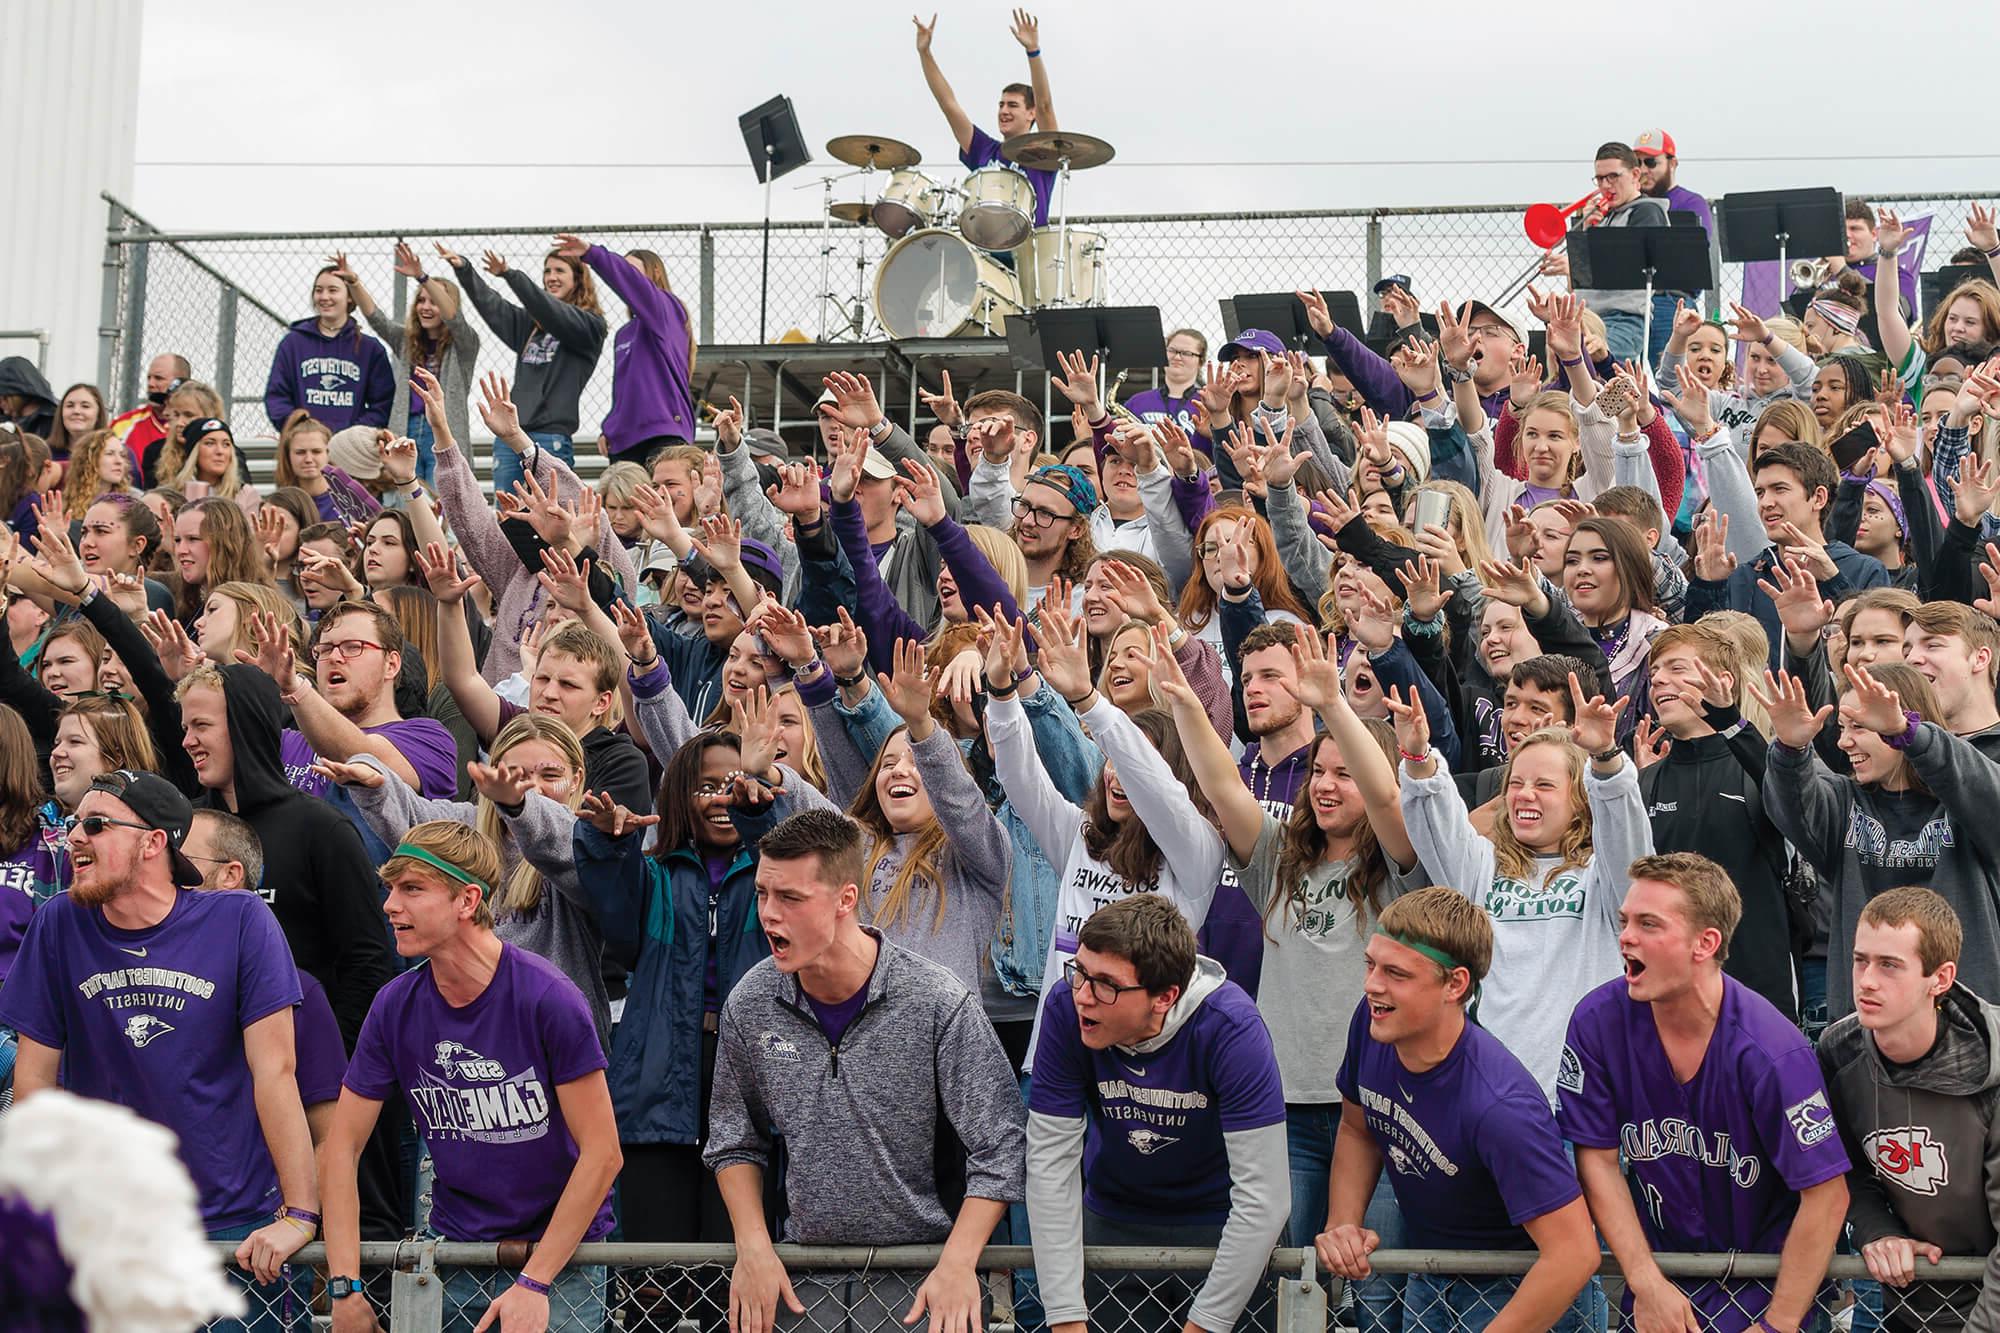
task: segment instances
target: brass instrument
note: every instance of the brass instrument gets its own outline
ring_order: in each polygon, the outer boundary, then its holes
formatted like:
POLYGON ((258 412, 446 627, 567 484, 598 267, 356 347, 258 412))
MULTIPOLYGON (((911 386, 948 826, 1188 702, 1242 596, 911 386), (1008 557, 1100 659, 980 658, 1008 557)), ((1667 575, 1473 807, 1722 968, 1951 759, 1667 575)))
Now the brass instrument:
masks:
POLYGON ((1831 271, 1831 260, 1823 258, 1814 260, 1802 259, 1793 261, 1790 266, 1790 277, 1795 288, 1815 291, 1824 284, 1831 271))

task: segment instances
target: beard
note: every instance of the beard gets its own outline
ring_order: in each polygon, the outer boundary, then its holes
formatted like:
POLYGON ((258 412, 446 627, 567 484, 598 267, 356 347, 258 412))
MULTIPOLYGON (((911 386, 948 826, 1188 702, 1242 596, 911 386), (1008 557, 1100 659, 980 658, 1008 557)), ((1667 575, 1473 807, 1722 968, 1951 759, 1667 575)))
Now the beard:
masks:
POLYGON ((101 867, 93 866, 92 882, 87 884, 81 875, 73 877, 67 893, 81 906, 88 908, 101 907, 116 897, 119 886, 108 877, 100 873, 101 867))
POLYGON ((1253 726, 1253 734, 1260 738, 1279 732, 1293 725, 1299 719, 1302 709, 1296 701, 1290 701, 1288 709, 1284 703, 1276 702, 1267 705, 1263 717, 1253 726))

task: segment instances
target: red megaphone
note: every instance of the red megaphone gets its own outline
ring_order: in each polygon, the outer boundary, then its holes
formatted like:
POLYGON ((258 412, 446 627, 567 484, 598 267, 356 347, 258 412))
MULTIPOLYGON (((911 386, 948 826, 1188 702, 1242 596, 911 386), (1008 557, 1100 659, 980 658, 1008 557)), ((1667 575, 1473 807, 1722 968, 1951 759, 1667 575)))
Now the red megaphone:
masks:
POLYGON ((1599 196, 1600 192, 1593 191, 1568 206, 1559 209, 1552 204, 1540 203, 1528 207, 1523 219, 1524 231, 1533 244, 1543 249, 1551 249, 1562 243, 1566 233, 1566 219, 1599 196))

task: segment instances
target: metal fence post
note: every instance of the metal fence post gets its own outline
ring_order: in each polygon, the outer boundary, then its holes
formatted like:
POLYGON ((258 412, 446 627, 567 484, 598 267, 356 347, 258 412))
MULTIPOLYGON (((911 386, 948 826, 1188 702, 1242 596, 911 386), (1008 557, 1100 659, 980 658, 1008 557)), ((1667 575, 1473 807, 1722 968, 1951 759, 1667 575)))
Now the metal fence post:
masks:
MULTIPOLYGON (((108 388, 112 385, 122 334, 120 311, 125 260, 124 246, 117 241, 125 226, 124 209, 116 201, 108 202, 106 242, 102 267, 97 383, 108 388)), ((118 402, 121 406, 131 400, 121 397, 118 402)))
POLYGON ((219 299, 213 384, 224 399, 225 416, 229 416, 236 399, 234 378, 238 308, 238 290, 231 285, 221 288, 219 299))
POLYGON ((437 1241, 427 1241, 418 1248, 415 1270, 392 1273, 389 1333, 441 1333, 444 1313, 444 1282, 435 1265, 437 1241))
POLYGON ((715 253, 713 232, 704 224, 699 231, 698 249, 699 261, 698 296, 699 300, 699 342, 711 344, 714 340, 715 281, 715 253))
POLYGON ((131 403, 140 401, 142 351, 147 295, 150 244, 143 241, 128 248, 126 295, 123 312, 124 324, 121 346, 122 364, 118 403, 131 403))
POLYGON ((1315 1250, 1309 1246, 1303 1250, 1299 1273, 1296 1279, 1289 1276, 1278 1282, 1276 1292, 1277 1316, 1277 1333, 1326 1333, 1328 1325, 1328 1294, 1315 1279, 1315 1250))
POLYGON ((1375 285, 1383 275, 1383 231, 1380 213, 1369 213, 1366 224, 1365 251, 1365 288, 1372 293, 1375 285))

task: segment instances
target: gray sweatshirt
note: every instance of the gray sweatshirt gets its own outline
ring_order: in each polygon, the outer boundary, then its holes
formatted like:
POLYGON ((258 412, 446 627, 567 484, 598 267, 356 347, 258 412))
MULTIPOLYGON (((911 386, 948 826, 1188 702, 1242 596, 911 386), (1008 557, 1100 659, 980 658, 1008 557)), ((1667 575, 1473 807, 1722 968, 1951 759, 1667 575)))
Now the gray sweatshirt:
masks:
MULTIPOLYGON (((528 913, 496 914, 495 932, 501 939, 549 960, 576 984, 589 1003, 601 1043, 608 1052, 611 1038, 609 998, 603 976, 603 941, 596 914, 576 875, 571 842, 577 817, 568 808, 536 791, 529 791, 518 814, 499 813, 509 836, 501 845, 503 885, 524 858, 544 875, 543 893, 535 908, 528 913)), ((439 820, 474 826, 479 809, 475 804, 422 798, 373 755, 357 754, 347 762, 368 765, 385 775, 382 787, 346 787, 360 814, 374 832, 392 847, 416 824, 439 820)))
MULTIPOLYGON (((452 336, 436 372, 444 398, 447 423, 455 439, 465 445, 470 439, 468 404, 480 345, 479 335, 466 318, 463 299, 457 313, 445 322, 452 336)), ((391 407, 388 428, 396 437, 409 435, 411 366, 404 354, 406 332, 379 306, 365 318, 387 349, 396 374, 398 388, 391 407)))
POLYGON ((888 942, 872 929, 880 950, 863 1006, 836 1047, 828 1041, 794 975, 782 975, 769 957, 755 965, 729 994, 722 1012, 704 1163, 715 1172, 741 1163, 769 1169, 774 1138, 783 1139, 787 1154, 786 1189, 789 1209, 782 1239, 798 1244, 935 1244, 945 1239, 954 1223, 938 1195, 935 1175, 936 1131, 942 1115, 965 1147, 965 1196, 1013 1203, 1023 1198, 1025 1112, 1010 1064, 978 1001, 950 972, 888 942))
POLYGON ((1629 864, 1653 851, 1652 828, 1630 759, 1607 779, 1586 770, 1585 785, 1592 822, 1592 853, 1585 865, 1555 873, 1560 857, 1537 857, 1526 880, 1498 874, 1494 842, 1471 831, 1466 805, 1435 749, 1436 771, 1428 778, 1415 777, 1402 765, 1401 796, 1407 831, 1420 862, 1436 883, 1452 886, 1489 912, 1494 928, 1493 959, 1475 1002, 1476 1021, 1499 1038, 1536 1079, 1553 1104, 1556 1078, 1571 1011, 1587 992, 1623 972, 1617 938, 1629 864))
MULTIPOLYGON (((1644 316, 1647 304, 1645 289, 1605 289, 1577 288, 1574 293, 1592 310, 1601 315, 1617 312, 1644 316)), ((1641 195, 1609 213, 1598 225, 1603 227, 1664 226, 1669 222, 1665 206, 1661 201, 1641 195)))
MULTIPOLYGON (((1230 1209, 1209 1274, 1184 1318, 1211 1333, 1229 1333, 1254 1293, 1290 1215, 1290 1176, 1285 1124, 1223 1133, 1230 1174, 1230 1209)), ((1027 1192, 1036 1271, 1049 1325, 1087 1319, 1083 1257, 1083 1184, 1081 1176, 1088 1119, 1030 1113, 1027 1128, 1027 1192)), ((1194 978, 1168 1012, 1159 1035, 1120 1050, 1138 1058, 1168 1047, 1226 978, 1220 963, 1198 956, 1194 978)))

